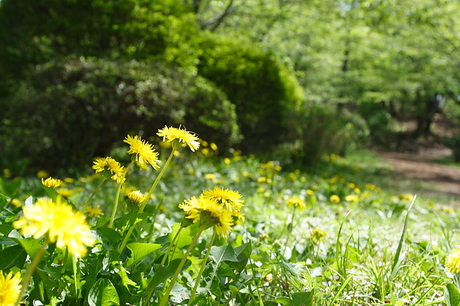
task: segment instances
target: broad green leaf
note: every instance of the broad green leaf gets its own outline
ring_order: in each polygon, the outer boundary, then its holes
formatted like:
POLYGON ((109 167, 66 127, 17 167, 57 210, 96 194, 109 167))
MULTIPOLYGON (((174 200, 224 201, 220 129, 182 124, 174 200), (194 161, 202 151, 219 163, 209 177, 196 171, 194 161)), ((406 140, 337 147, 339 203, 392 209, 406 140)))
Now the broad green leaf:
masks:
POLYGON ((223 261, 239 262, 234 251, 233 247, 230 245, 225 245, 223 246, 212 246, 210 254, 210 258, 218 264, 219 264, 223 261))
POLYGON ((233 262, 229 264, 230 267, 235 270, 239 272, 240 272, 245 268, 250 257, 252 252, 252 247, 251 243, 245 243, 234 249, 234 251, 237 257, 237 262, 233 262))
MULTIPOLYGON (((173 276, 181 260, 182 259, 178 259, 171 261, 168 266, 162 267, 157 268, 153 277, 150 281, 148 286, 151 287, 155 288, 160 284, 164 282, 167 279, 173 276)), ((191 262, 187 260, 182 269, 183 270, 187 269, 191 262)))
POLYGON ((118 232, 110 228, 101 227, 96 229, 96 233, 103 246, 109 251, 115 249, 119 242, 121 241, 122 237, 118 232))
POLYGON ((0 252, 0 259, 1 257, 0 266, 0 270, 6 270, 14 266, 19 267, 17 268, 22 268, 26 259, 27 255, 27 253, 23 247, 19 245, 16 245, 11 247, 7 248, 0 252))
POLYGON ((31 257, 32 259, 42 246, 36 239, 32 238, 17 238, 13 239, 16 240, 25 250, 30 257, 31 257))
MULTIPOLYGON (((276 298, 275 301, 277 303, 279 303, 283 305, 289 305, 290 301, 290 299, 286 297, 278 297, 280 298, 276 298)), ((265 306, 265 303, 264 304, 265 306)))
POLYGON ((130 213, 116 219, 114 222, 115 227, 123 232, 125 231, 132 226, 141 222, 151 216, 150 214, 144 213, 130 213))
POLYGON ((454 284, 450 283, 448 283, 445 288, 445 300, 448 306, 459 306, 460 304, 460 293, 458 289, 454 284))
POLYGON ((91 306, 105 306, 120 305, 119 297, 117 292, 111 281, 105 278, 101 278, 96 282, 90 290, 88 294, 88 304, 91 306))
POLYGON ((190 231, 190 227, 183 228, 181 229, 181 224, 177 223, 172 226, 172 230, 168 237, 169 241, 172 242, 178 231, 182 229, 177 238, 175 244, 177 248, 181 248, 187 245, 190 245, 192 241, 193 236, 190 231))
POLYGON ((131 243, 127 245, 127 248, 131 251, 131 255, 126 263, 126 266, 129 267, 135 263, 136 263, 144 258, 153 252, 163 247, 159 244, 141 243, 131 243))
POLYGON ((2 180, 0 177, 0 192, 5 196, 12 198, 14 198, 22 183, 23 179, 17 178, 13 180, 2 180))
POLYGON ((312 306, 313 304, 313 292, 309 291, 311 292, 307 292, 293 293, 292 296, 292 300, 289 304, 289 306, 312 306))

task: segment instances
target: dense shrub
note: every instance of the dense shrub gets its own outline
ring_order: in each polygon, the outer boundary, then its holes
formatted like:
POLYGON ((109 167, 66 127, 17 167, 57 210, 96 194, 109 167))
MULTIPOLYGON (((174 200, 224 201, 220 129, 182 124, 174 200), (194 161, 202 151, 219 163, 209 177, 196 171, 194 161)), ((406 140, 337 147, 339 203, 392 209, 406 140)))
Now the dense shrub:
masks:
POLYGON ((209 34, 201 38, 201 44, 202 53, 199 58, 198 70, 199 74, 212 81, 227 94, 231 102, 235 104, 238 118, 238 124, 244 137, 243 148, 247 151, 254 151, 272 148, 286 139, 288 115, 291 110, 296 110, 302 102, 303 93, 295 77, 273 56, 258 46, 246 40, 240 38, 216 36, 209 34))
POLYGON ((339 108, 335 105, 324 104, 315 104, 310 105, 305 111, 293 114, 291 122, 291 147, 287 150, 294 152, 294 159, 300 162, 310 164, 316 162, 325 154, 333 154, 344 155, 351 150, 355 149, 367 141, 369 135, 369 131, 365 122, 360 116, 352 113, 344 109, 339 108))
POLYGON ((9 141, 1 143, 3 153, 15 149, 22 153, 15 159, 27 157, 33 160, 35 166, 58 168, 62 166, 77 165, 88 162, 92 157, 104 155, 128 133, 141 134, 146 138, 155 134, 158 128, 171 125, 185 124, 188 130, 199 131, 201 138, 217 143, 220 147, 225 148, 238 141, 239 136, 234 107, 227 99, 224 93, 202 77, 190 76, 180 70, 157 63, 141 63, 134 61, 122 63, 108 61, 101 59, 66 58, 38 66, 30 72, 28 80, 23 82, 20 91, 8 102, 8 115, 3 121, 1 134, 9 141))

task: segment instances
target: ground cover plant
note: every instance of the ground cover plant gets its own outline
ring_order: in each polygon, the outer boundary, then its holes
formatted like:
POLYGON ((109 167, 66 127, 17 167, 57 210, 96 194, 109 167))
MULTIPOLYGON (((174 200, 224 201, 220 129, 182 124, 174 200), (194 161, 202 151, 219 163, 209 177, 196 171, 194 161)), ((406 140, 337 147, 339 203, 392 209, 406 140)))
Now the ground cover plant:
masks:
POLYGON ((95 159, 91 174, 75 177, 51 177, 45 172, 38 172, 38 178, 17 178, 4 168, 0 188, 0 259, 0 305, 173 305, 460 305, 458 273, 460 268, 459 240, 456 233, 460 224, 459 213, 447 203, 379 187, 378 178, 388 171, 332 155, 323 157, 322 167, 304 169, 272 160, 261 160, 254 156, 243 156, 237 151, 226 157, 217 157, 218 147, 181 128, 166 127, 158 131, 159 144, 154 146, 136 135, 128 135, 124 140, 126 146, 116 150, 109 156, 95 159))

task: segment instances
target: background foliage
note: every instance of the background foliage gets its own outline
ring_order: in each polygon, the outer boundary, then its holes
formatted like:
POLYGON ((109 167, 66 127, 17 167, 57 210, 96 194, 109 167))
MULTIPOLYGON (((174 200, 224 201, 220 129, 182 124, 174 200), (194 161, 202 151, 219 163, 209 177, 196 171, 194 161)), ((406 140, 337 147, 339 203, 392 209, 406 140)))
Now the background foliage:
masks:
MULTIPOLYGON (((76 156, 64 155, 61 164, 79 164, 102 151, 95 148, 81 149, 80 144, 91 142, 81 137, 95 138, 91 146, 110 148, 118 135, 100 138, 100 130, 149 134, 162 123, 158 118, 172 118, 191 129, 204 126, 210 141, 218 141, 224 154, 230 146, 251 153, 291 148, 288 155, 304 149, 305 161, 315 161, 324 153, 344 153, 349 149, 368 142, 386 146, 398 141, 397 133, 406 132, 400 122, 413 121, 416 127, 410 136, 425 138, 433 134, 431 124, 438 112, 458 126, 460 79, 458 2, 453 0, 392 1, 338 0, 319 1, 231 0, 148 1, 140 0, 105 1, 72 0, 55 1, 2 0, 0 6, 0 101, 2 149, 6 152, 1 162, 4 167, 12 163, 7 157, 21 155, 27 160, 48 160, 51 152, 63 151, 57 145, 68 147, 76 156), (151 81, 163 88, 149 98, 137 90, 136 97, 117 96, 116 90, 125 83, 144 85, 151 81), (72 130, 82 130, 81 125, 98 126, 95 131, 66 139, 50 134, 50 125, 77 125, 72 130), (49 67, 76 67, 85 62, 89 68, 68 68, 81 76, 66 81, 63 73, 49 67), (82 110, 79 122, 60 112, 70 103, 82 110), (319 110, 334 119, 334 128, 321 124, 315 115, 319 110), (30 147, 19 149, 17 139, 34 134, 30 147), (88 113, 87 106, 96 95, 101 110, 88 113), (107 81, 100 81, 91 70, 107 75, 107 81), (126 127, 114 127, 122 117, 126 127), (75 102, 76 93, 71 88, 78 89, 79 101, 75 102), (67 91, 58 88, 66 82, 67 91), (156 124, 152 130, 146 127, 151 123, 156 124), (113 113, 102 114, 106 108, 113 113), (161 78, 172 84, 160 83, 161 78), (46 74, 54 74, 52 81, 46 74), (130 111, 138 114, 130 118, 130 111)), ((455 148, 457 141, 446 141, 455 148)), ((47 166, 42 162, 36 166, 47 166)))

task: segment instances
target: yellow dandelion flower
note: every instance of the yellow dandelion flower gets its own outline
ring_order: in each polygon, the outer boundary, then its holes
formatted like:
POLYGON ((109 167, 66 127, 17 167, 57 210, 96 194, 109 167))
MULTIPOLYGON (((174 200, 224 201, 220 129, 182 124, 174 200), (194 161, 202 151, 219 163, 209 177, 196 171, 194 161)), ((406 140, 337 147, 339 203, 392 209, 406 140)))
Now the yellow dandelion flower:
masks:
POLYGON ((74 191, 70 189, 62 188, 60 188, 56 190, 60 195, 66 198, 67 198, 73 195, 74 193, 74 191))
POLYGON ((329 199, 331 202, 335 203, 339 203, 340 201, 340 197, 337 195, 331 195, 329 199))
POLYGON ((259 193, 264 193, 265 192, 265 188, 261 187, 259 187, 259 189, 258 187, 256 191, 259 193))
POLYGON ((278 165, 276 167, 275 165, 275 170, 279 172, 280 171, 282 170, 282 167, 278 165))
POLYGON ((163 141, 167 141, 172 143, 173 148, 176 149, 180 148, 184 143, 194 152, 200 147, 199 138, 193 133, 185 130, 185 129, 164 126, 166 127, 162 129, 159 129, 157 135, 163 137, 163 141))
POLYGON ((361 190, 358 188, 354 188, 353 192, 354 190, 354 193, 359 194, 361 193, 361 190))
POLYGON ((0 270, 0 306, 11 306, 16 305, 16 301, 17 301, 21 292, 21 276, 20 272, 15 273, 15 274, 11 271, 5 276, 2 270, 0 270))
POLYGON ((217 145, 215 143, 211 143, 210 146, 212 150, 217 151, 218 149, 217 145))
POLYGON ((227 209, 231 211, 240 211, 243 206, 243 200, 241 200, 242 195, 237 192, 227 189, 223 189, 216 186, 211 190, 207 190, 202 193, 203 197, 216 201, 218 204, 223 205, 227 209))
POLYGON ((292 207, 300 209, 298 210, 303 210, 306 208, 306 204, 305 204, 304 200, 298 197, 292 197, 287 200, 287 207, 292 207))
POLYGON ((408 201, 412 201, 414 196, 411 194, 401 194, 399 197, 399 199, 408 201))
POLYGON ((205 179, 212 180, 216 178, 216 175, 214 174, 205 174, 205 179))
POLYGON ((11 199, 11 204, 17 208, 21 207, 22 205, 22 203, 17 199, 13 199, 12 201, 11 199))
POLYGON ((209 149, 207 148, 203 148, 201 151, 203 155, 208 156, 210 153, 209 149))
POLYGON ((232 229, 234 223, 233 220, 232 213, 216 202, 208 198, 202 196, 199 198, 193 197, 189 200, 186 200, 178 207, 185 211, 186 215, 185 219, 190 219, 194 223, 199 222, 202 229, 205 229, 214 226, 216 231, 219 236, 224 237, 228 236, 232 229))
POLYGON ((356 195, 347 195, 345 198, 346 201, 349 202, 354 202, 358 201, 358 196, 356 195))
POLYGON ((57 179, 50 177, 45 180, 42 178, 41 180, 43 185, 50 188, 55 188, 59 187, 64 182, 59 179, 57 179))
POLYGON ((3 176, 6 178, 10 178, 11 176, 11 170, 7 168, 5 169, 3 169, 3 176))
POLYGON ((85 215, 86 213, 90 218, 94 217, 98 218, 103 215, 103 214, 102 210, 101 210, 99 205, 95 206, 87 206, 84 211, 85 215))
POLYGON ((314 195, 314 191, 310 189, 307 189, 306 192, 306 194, 312 196, 310 195, 314 195))
POLYGON ((49 177, 49 175, 46 171, 42 170, 41 170, 39 171, 38 171, 36 175, 37 177, 37 178, 41 179, 44 178, 49 177))
POLYGON ((154 147, 150 144, 143 140, 142 140, 140 136, 135 136, 133 137, 129 135, 124 139, 125 143, 129 144, 130 148, 128 151, 128 154, 135 154, 135 159, 136 163, 140 168, 144 169, 148 169, 147 164, 150 164, 156 171, 160 168, 159 164, 161 160, 158 160, 158 152, 155 151, 154 147))
POLYGON ((231 160, 228 158, 224 158, 223 162, 228 165, 229 164, 231 163, 231 160))
POLYGON ((265 177, 259 177, 258 179, 257 177, 257 182, 261 183, 266 182, 267 182, 267 178, 265 177))
POLYGON ((32 235, 36 240, 46 235, 51 243, 56 242, 57 248, 67 248, 69 252, 77 257, 82 257, 86 255, 86 246, 94 246, 94 241, 84 215, 80 212, 73 212, 71 206, 61 201, 54 202, 50 199, 40 197, 34 205, 28 206, 23 206, 23 216, 13 223, 14 228, 21 230, 21 234, 26 235, 32 235))
POLYGON ((138 190, 137 190, 130 192, 127 196, 127 201, 128 207, 131 212, 138 212, 139 209, 142 203, 147 199, 147 195, 145 195, 138 190))
POLYGON ((453 250, 451 254, 446 257, 446 259, 445 264, 448 270, 453 274, 460 273, 460 248, 456 248, 458 249, 453 250))
POLYGON ((311 233, 310 239, 315 243, 323 242, 325 239, 327 235, 328 234, 324 231, 319 229, 314 229, 311 233))
POLYGON ((71 184, 75 182, 75 179, 73 178, 68 177, 64 179, 64 182, 67 183, 71 184))
POLYGON ((106 157, 104 158, 96 158, 93 163, 94 163, 93 167, 92 167, 95 171, 97 173, 105 171, 108 175, 112 175, 111 179, 115 181, 119 184, 122 184, 125 180, 125 171, 124 167, 120 165, 121 164, 111 157, 106 157))

